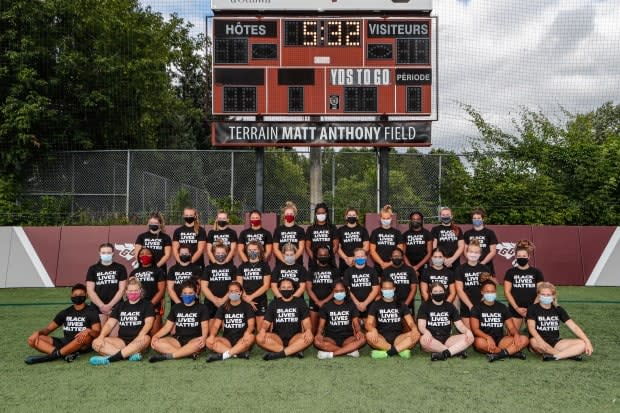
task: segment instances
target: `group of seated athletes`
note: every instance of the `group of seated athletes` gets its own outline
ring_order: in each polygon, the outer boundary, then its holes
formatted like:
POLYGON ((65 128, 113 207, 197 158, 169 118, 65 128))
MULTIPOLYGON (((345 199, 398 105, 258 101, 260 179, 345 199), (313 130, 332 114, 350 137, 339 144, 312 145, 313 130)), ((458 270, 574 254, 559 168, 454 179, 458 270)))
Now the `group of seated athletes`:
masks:
POLYGON ((440 224, 427 231, 420 212, 409 214, 410 228, 404 233, 393 227, 393 214, 389 204, 380 211, 380 226, 370 234, 358 221, 358 212, 352 207, 345 212, 345 224, 337 228, 330 222, 327 204, 316 205, 314 222, 305 231, 295 222, 297 207, 289 201, 282 210, 282 222, 272 234, 262 227, 260 211, 250 212, 250 227, 238 234, 230 227, 227 212, 219 211, 208 235, 201 225, 195 208, 184 209, 184 225, 175 230, 172 239, 166 234, 162 214, 154 213, 148 219, 148 230, 137 237, 135 248, 138 264, 128 277, 124 266, 114 261, 114 246, 105 242, 99 248, 99 261, 87 270, 86 285, 76 284, 71 291, 72 306, 60 312, 44 329, 33 332, 27 344, 45 354, 25 358, 31 364, 60 359, 71 361, 79 354, 93 349, 101 355, 89 358, 92 365, 103 365, 122 360, 139 361, 150 346, 157 353, 148 359, 153 362, 190 357, 196 359, 207 348, 210 352, 206 362, 247 357, 255 344, 266 350, 263 360, 303 356, 304 350, 314 344, 319 360, 342 356, 359 357, 359 349, 367 344, 372 348, 371 357, 377 359, 397 356, 409 358, 417 342, 433 361, 466 356, 471 345, 491 362, 510 357, 525 359, 524 348, 541 355, 544 361, 567 359, 580 360, 593 351, 589 338, 557 303, 556 287, 544 280, 542 272, 528 264, 534 245, 528 241, 517 242, 515 265, 504 274, 504 293, 508 306, 497 301, 497 282, 492 260, 496 252, 497 236, 484 225, 485 211, 478 208, 471 213, 473 229, 464 232, 452 222, 452 210, 441 208, 440 224), (576 338, 560 339, 560 320, 575 334, 576 338), (163 318, 166 291, 171 305, 164 323, 163 318), (63 327, 64 338, 49 336, 58 327, 63 327), (422 301, 415 316, 414 305, 418 289, 422 301), (273 272, 267 262, 272 254, 276 258, 273 272), (525 319, 529 337, 519 332, 525 319), (172 255, 177 263, 167 270, 166 265, 172 255), (268 290, 274 298, 268 303, 268 290), (208 265, 203 264, 206 250, 208 265), (366 261, 369 254, 374 266, 366 261), (234 266, 235 257, 242 263, 234 266))

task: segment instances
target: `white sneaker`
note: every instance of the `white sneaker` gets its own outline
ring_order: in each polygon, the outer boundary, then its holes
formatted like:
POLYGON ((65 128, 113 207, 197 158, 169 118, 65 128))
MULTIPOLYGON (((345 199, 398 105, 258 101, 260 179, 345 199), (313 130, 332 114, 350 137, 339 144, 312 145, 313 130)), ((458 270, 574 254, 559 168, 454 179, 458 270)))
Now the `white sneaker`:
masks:
POLYGON ((317 356, 320 359, 329 359, 333 358, 333 353, 331 352, 322 351, 318 351, 317 356))
POLYGON ((349 353, 346 355, 352 357, 356 358, 359 358, 360 356, 360 354, 358 350, 355 350, 355 351, 349 353))

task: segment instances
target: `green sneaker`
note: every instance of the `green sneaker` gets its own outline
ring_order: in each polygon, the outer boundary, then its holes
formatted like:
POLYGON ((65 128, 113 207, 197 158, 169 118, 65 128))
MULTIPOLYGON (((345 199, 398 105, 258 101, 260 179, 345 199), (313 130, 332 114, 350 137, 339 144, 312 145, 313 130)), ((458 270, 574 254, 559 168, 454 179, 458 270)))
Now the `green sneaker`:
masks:
POLYGON ((409 348, 398 353, 400 357, 406 359, 410 359, 411 355, 411 350, 410 352, 409 348))
POLYGON ((377 350, 372 350, 371 354, 371 358, 376 359, 385 359, 389 357, 387 353, 387 351, 377 350))

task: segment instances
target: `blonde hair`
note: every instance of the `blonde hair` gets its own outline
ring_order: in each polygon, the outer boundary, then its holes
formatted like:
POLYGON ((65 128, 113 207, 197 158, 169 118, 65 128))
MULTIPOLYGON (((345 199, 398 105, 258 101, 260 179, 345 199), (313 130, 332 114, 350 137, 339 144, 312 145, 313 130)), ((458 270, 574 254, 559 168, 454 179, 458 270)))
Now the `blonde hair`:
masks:
POLYGON ((383 206, 380 212, 382 214, 389 214, 390 216, 393 215, 393 210, 391 205, 389 204, 387 204, 383 206))
POLYGON ((291 252, 296 253, 298 249, 296 245, 292 244, 291 242, 287 242, 283 247, 282 249, 282 253, 288 252, 289 251, 293 251, 291 252))
POLYGON ((218 215, 221 214, 226 214, 227 220, 228 222, 229 216, 229 215, 227 211, 223 210, 218 210, 215 216, 213 226, 214 230, 216 230, 217 231, 221 229, 218 224, 218 215))
POLYGON ((165 226, 164 215, 160 212, 154 212, 150 214, 147 220, 147 222, 151 219, 156 219, 159 223, 161 232, 164 232, 165 228, 165 226))
POLYGON ((469 244, 467 248, 468 252, 472 247, 477 248, 481 251, 482 249, 480 245, 480 244, 479 240, 475 239, 472 239, 469 244))
POLYGON ((184 210, 190 210, 194 212, 195 218, 194 222, 193 223, 193 227, 195 234, 198 234, 200 229, 200 223, 199 214, 197 209, 193 207, 185 207, 184 210))
POLYGON ((283 216, 287 209, 291 209, 293 210, 295 215, 297 215, 297 208, 296 204, 291 201, 287 201, 281 211, 283 216))
POLYGON ((558 306, 557 297, 557 290, 554 284, 547 282, 543 281, 538 285, 537 290, 537 295, 535 300, 534 303, 539 303, 540 301, 539 297, 542 290, 545 289, 549 289, 552 291, 553 299, 553 306, 558 306))
POLYGON ((217 240, 212 246, 212 250, 211 248, 212 253, 215 253, 216 249, 219 248, 224 248, 227 255, 230 251, 230 245, 225 244, 222 240, 217 240))
POLYGON ((128 278, 127 282, 127 286, 125 292, 125 298, 127 298, 126 293, 129 286, 137 285, 139 287, 141 295, 141 299, 144 295, 144 290, 141 282, 137 277, 133 276, 132 276, 128 278))

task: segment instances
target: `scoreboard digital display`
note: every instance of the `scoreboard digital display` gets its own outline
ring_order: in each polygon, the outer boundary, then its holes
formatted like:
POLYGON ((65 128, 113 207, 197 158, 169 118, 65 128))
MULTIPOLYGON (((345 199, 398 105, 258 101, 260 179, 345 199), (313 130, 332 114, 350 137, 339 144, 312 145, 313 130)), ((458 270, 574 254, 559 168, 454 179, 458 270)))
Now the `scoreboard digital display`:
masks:
POLYGON ((355 16, 351 14, 334 16, 320 14, 307 16, 234 14, 215 15, 212 20, 213 58, 213 111, 214 115, 299 116, 386 115, 411 117, 422 120, 432 120, 436 116, 435 69, 436 49, 436 21, 434 17, 405 15, 375 16, 355 16))

